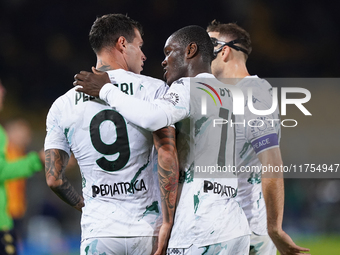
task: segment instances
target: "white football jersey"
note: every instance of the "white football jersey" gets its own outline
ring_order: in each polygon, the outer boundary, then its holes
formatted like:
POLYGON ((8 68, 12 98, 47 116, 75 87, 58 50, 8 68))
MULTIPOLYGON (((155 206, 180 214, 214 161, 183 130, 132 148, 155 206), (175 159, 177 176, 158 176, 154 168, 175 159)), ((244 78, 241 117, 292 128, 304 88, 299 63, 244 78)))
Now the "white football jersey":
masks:
POLYGON ((256 115, 249 110, 248 93, 248 88, 252 89, 252 103, 255 109, 260 110, 266 110, 270 109, 273 103, 272 90, 272 86, 266 81, 255 76, 248 76, 235 85, 242 89, 245 99, 244 115, 235 115, 236 123, 245 123, 245 125, 241 124, 236 124, 236 145, 235 149, 239 183, 238 186, 238 191, 236 199, 240 204, 246 214, 251 230, 258 235, 267 235, 267 219, 265 203, 262 193, 261 175, 261 171, 250 171, 252 167, 257 166, 257 170, 261 170, 261 162, 256 155, 265 150, 279 146, 280 132, 280 118, 278 108, 271 114, 263 116, 256 115))
MULTIPOLYGON (((81 226, 82 230, 82 239, 101 237, 156 236, 162 222, 160 196, 157 174, 153 166, 152 149, 153 144, 152 133, 129 122, 102 100, 78 92, 73 88, 54 102, 47 116, 47 133, 45 141, 45 150, 52 149, 65 150, 69 155, 72 151, 78 162, 82 177, 82 188, 85 205, 82 210, 81 226)), ((108 72, 111 80, 121 91, 133 97, 148 101, 152 101, 156 98, 164 95, 168 87, 163 81, 119 69, 108 72)), ((135 111, 132 106, 129 111, 135 111)))
MULTIPOLYGON (((183 114, 190 111, 190 117, 183 120, 176 124, 177 138, 177 145, 180 167, 180 181, 178 197, 178 204, 176 210, 174 223, 168 248, 187 248, 193 244, 203 246, 218 243, 249 234, 248 222, 242 210, 234 198, 237 188, 236 167, 234 172, 228 172, 220 174, 212 173, 207 173, 207 168, 217 170, 217 165, 221 167, 225 166, 234 167, 234 129, 227 125, 214 125, 214 119, 220 119, 231 120, 233 107, 231 93, 225 93, 226 85, 221 83, 212 74, 202 73, 193 78, 183 78, 173 83, 163 99, 171 102, 178 111, 170 111, 170 104, 168 114, 175 113, 177 115, 170 119, 176 119, 182 108, 183 114), (202 97, 206 97, 206 114, 201 115, 202 97), (219 102, 215 104, 214 100, 219 102)), ((163 106, 164 111, 168 110, 163 106)))

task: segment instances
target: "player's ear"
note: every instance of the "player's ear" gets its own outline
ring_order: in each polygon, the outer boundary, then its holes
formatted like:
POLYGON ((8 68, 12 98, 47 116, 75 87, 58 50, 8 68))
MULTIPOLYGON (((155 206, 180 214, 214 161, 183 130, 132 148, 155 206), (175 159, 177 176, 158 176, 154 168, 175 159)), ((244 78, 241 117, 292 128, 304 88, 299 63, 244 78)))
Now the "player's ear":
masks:
POLYGON ((230 57, 231 52, 231 48, 228 46, 224 46, 221 52, 222 57, 222 61, 227 62, 229 55, 230 57))
POLYGON ((198 47, 196 43, 195 42, 191 42, 191 44, 190 42, 186 48, 186 58, 188 58, 189 59, 194 57, 198 51, 198 47))
POLYGON ((116 46, 117 49, 121 52, 125 51, 127 45, 127 41, 125 37, 124 36, 120 36, 117 41, 116 46))

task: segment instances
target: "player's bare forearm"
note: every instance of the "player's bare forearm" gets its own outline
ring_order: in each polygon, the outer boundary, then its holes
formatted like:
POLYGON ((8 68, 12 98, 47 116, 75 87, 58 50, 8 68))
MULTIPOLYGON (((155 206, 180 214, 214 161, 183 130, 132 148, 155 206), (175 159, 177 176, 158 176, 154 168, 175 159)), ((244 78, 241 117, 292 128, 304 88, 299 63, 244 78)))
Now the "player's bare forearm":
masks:
MULTIPOLYGON (((280 253, 285 255, 296 254, 306 254, 301 252, 309 251, 309 249, 297 246, 287 233, 282 230, 282 225, 284 206, 284 187, 283 174, 279 172, 277 173, 264 173, 262 176, 262 188, 263 196, 265 200, 267 213, 267 221, 268 233, 277 248, 280 253)), ((259 158, 263 166, 280 166, 283 164, 282 162, 280 150, 279 148, 273 148, 259 154, 259 158)), ((278 169, 282 169, 281 167, 278 169)))
MULTIPOLYGON (((262 190, 266 205, 267 213, 268 233, 273 232, 281 230, 282 224, 284 204, 284 186, 283 177, 282 173, 267 173, 262 174, 262 190)), ((260 153, 258 156, 263 166, 267 166, 271 165, 273 167, 283 165, 280 150, 279 148, 273 148, 260 153)))
MULTIPOLYGON (((262 188, 263 196, 265 201, 267 213, 267 222, 268 234, 272 237, 273 241, 277 235, 282 229, 282 225, 284 205, 284 187, 283 178, 279 175, 274 177, 273 173, 263 173, 262 178, 262 188)), ((279 148, 273 148, 260 153, 258 156, 263 166, 267 166, 269 165, 273 166, 278 166, 283 165, 279 148)))
POLYGON ((154 132, 154 143, 156 148, 158 152, 158 172, 161 195, 163 216, 163 222, 172 224, 174 215, 177 195, 178 182, 179 176, 178 166, 178 162, 175 138, 175 129, 171 127, 166 127, 161 129, 154 132))
POLYGON ((263 196, 265 200, 267 211, 267 221, 269 235, 270 234, 281 230, 282 226, 283 215, 284 205, 284 184, 282 178, 262 178, 262 186, 263 196))
POLYGON ((177 194, 178 179, 178 175, 176 175, 175 170, 174 172, 175 166, 171 167, 171 169, 166 169, 162 167, 162 163, 158 163, 158 172, 160 187, 161 195, 162 207, 166 209, 164 210, 163 211, 163 217, 164 221, 163 222, 172 224, 173 222, 173 216, 175 211, 175 207, 177 194))
POLYGON ((82 71, 74 76, 75 81, 73 83, 74 86, 82 86, 75 89, 79 92, 84 92, 84 93, 92 96, 99 97, 99 93, 101 88, 107 83, 111 82, 107 73, 103 71, 109 70, 110 66, 104 65, 102 65, 98 70, 93 67, 92 68, 93 73, 85 71, 82 71))
POLYGON ((178 161, 176 145, 175 129, 172 127, 166 127, 161 129, 154 132, 154 144, 158 152, 158 174, 160 187, 163 218, 163 223, 160 229, 158 239, 158 246, 156 251, 153 255, 162 255, 166 254, 167 244, 170 237, 171 230, 173 225, 176 201, 177 197, 178 181, 179 178, 178 161))
POLYGON ((46 181, 48 185, 52 190, 55 193, 64 201, 76 209, 80 211, 84 205, 84 201, 82 196, 78 193, 70 183, 66 177, 65 172, 66 167, 69 160, 69 155, 65 151, 56 149, 45 150, 45 171, 46 181))

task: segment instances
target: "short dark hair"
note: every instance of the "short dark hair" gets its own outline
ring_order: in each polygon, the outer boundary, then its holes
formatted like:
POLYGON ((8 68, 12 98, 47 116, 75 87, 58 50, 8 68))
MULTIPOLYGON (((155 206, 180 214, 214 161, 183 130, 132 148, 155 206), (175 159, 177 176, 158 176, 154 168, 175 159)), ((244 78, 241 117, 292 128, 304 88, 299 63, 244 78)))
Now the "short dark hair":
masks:
POLYGON ((195 42, 198 47, 198 51, 202 56, 203 61, 211 63, 214 58, 214 54, 213 53, 214 47, 209 36, 205 30, 202 27, 194 25, 190 25, 192 26, 187 26, 178 30, 174 33, 173 32, 172 36, 175 40, 179 42, 180 46, 184 48, 188 46, 190 43, 195 42))
POLYGON ((89 34, 89 38, 90 44, 92 48, 96 53, 106 47, 112 47, 117 41, 120 36, 124 36, 129 43, 131 43, 135 37, 135 27, 139 31, 142 36, 143 30, 141 25, 136 21, 133 20, 129 17, 125 15, 121 14, 108 14, 97 18, 92 26, 89 34))
MULTIPOLYGON (((220 35, 224 36, 229 37, 231 41, 237 39, 241 41, 235 45, 239 45, 238 44, 247 51, 248 55, 251 53, 252 49, 250 36, 248 32, 236 24, 235 23, 231 23, 223 24, 215 20, 214 20, 208 25, 207 30, 209 32, 216 32, 220 33, 220 35)), ((247 54, 245 54, 246 60, 247 58, 247 54)))

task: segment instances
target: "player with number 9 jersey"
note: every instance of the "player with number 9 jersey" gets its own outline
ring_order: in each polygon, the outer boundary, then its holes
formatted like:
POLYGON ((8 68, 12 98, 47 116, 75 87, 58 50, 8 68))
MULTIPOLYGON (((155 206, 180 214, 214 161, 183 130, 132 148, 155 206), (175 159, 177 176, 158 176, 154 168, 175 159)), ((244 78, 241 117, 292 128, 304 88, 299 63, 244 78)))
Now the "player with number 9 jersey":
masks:
MULTIPOLYGON (((90 238, 101 237, 157 236, 159 227, 162 223, 158 178, 153 169, 152 154, 153 141, 151 132, 139 127, 128 121, 106 103, 98 98, 92 97, 77 91, 73 88, 56 100, 49 111, 47 118, 47 133, 45 141, 45 150, 52 149, 63 150, 69 154, 73 153, 78 162, 82 177, 82 189, 85 205, 82 209, 81 227, 82 231, 82 240, 90 238)), ((130 96, 147 101, 152 101, 157 98, 164 95, 168 87, 163 81, 123 70, 123 69, 108 71, 114 85, 130 96)), ((128 110, 134 111, 132 107, 128 110)))

